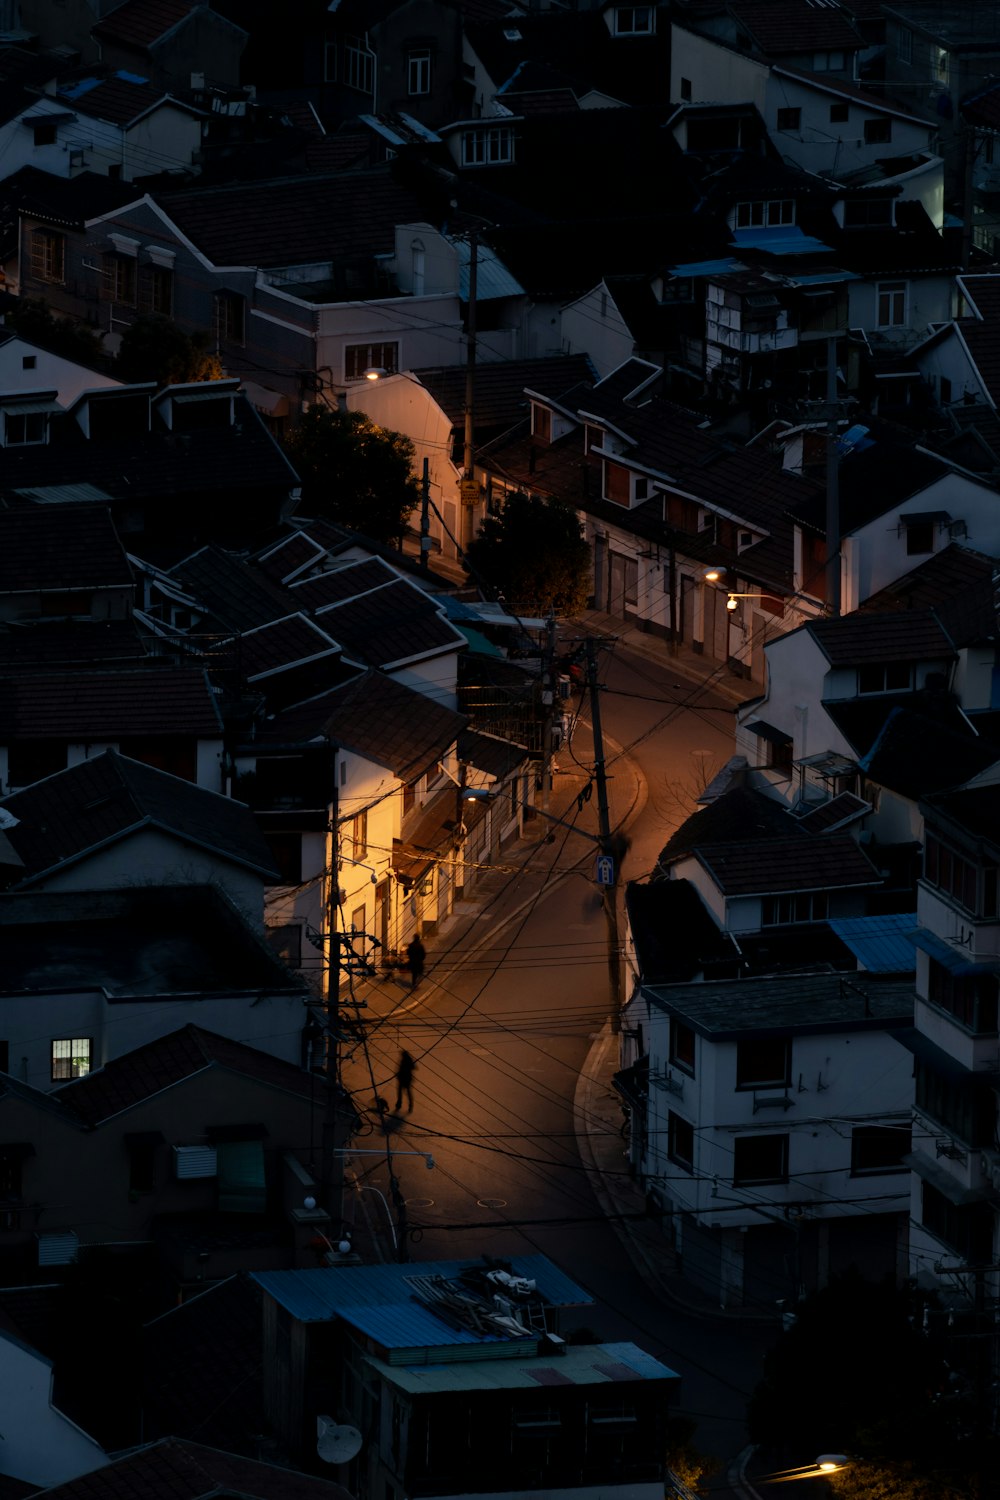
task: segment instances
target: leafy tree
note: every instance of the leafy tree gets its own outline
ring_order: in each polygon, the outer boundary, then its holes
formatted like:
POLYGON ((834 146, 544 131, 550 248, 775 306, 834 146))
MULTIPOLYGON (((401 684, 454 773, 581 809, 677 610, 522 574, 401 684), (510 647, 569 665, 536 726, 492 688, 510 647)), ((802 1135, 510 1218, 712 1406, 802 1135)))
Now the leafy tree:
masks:
POLYGON ((123 333, 115 365, 115 374, 126 383, 153 381, 162 386, 192 382, 212 381, 223 378, 222 367, 217 355, 209 351, 210 336, 206 331, 188 335, 168 318, 158 315, 148 315, 136 319, 123 333))
POLYGON ((790 1465, 808 1462, 822 1452, 844 1452, 853 1463, 830 1479, 845 1500, 968 1500, 979 1493, 973 1479, 982 1466, 982 1448, 975 1431, 972 1383, 949 1367, 940 1319, 932 1312, 929 1330, 924 1328, 923 1303, 911 1287, 898 1288, 889 1280, 875 1284, 852 1268, 800 1303, 796 1320, 765 1358, 763 1378, 749 1401, 750 1436, 790 1465), (930 1488, 924 1483, 930 1474, 936 1476, 930 1488))
POLYGON ((403 434, 378 426, 364 412, 312 407, 287 439, 288 454, 303 483, 303 509, 386 544, 396 542, 404 535, 410 515, 420 497, 417 482, 412 473, 414 444, 403 434))
POLYGON ((575 614, 585 608, 590 589, 591 556, 574 509, 561 501, 515 492, 508 495, 499 514, 486 516, 476 537, 466 550, 469 573, 511 601, 531 602, 561 614, 575 614))
POLYGON ((68 317, 56 317, 44 299, 20 299, 5 311, 5 326, 22 337, 66 358, 79 360, 91 365, 106 365, 106 358, 102 348, 104 333, 87 324, 68 317))

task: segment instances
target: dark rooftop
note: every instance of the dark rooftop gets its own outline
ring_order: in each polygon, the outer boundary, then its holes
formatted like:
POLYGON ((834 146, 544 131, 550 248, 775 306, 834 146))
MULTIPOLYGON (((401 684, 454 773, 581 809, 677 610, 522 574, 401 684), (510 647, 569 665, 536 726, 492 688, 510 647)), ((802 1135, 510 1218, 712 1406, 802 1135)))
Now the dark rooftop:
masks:
POLYGON ((294 1470, 249 1459, 172 1436, 134 1449, 101 1468, 45 1490, 50 1500, 204 1500, 208 1497, 240 1497, 244 1500, 353 1500, 348 1491, 338 1484, 294 1470))
POLYGON ((875 887, 880 884, 879 874, 866 855, 849 834, 836 833, 814 837, 801 833, 797 837, 697 846, 694 855, 706 868, 717 886, 727 897, 875 887))
POLYGON ((1000 749, 963 726, 953 726, 897 706, 889 714, 876 740, 858 764, 870 780, 912 799, 957 787, 1000 761, 1000 749))
POLYGON ((955 657, 954 646, 932 610, 912 610, 905 613, 895 612, 886 613, 858 612, 836 618, 811 620, 805 627, 817 642, 832 666, 937 661, 943 664, 955 657))
POLYGON ((644 993, 651 1003, 683 1018, 697 1032, 716 1041, 735 1039, 751 1034, 797 1035, 876 1030, 912 1025, 914 998, 913 978, 886 980, 869 975, 814 974, 771 976, 732 981, 714 981, 670 987, 644 986, 644 993))
POLYGON ((636 948, 642 982, 648 984, 686 983, 704 972, 717 970, 722 964, 731 968, 740 964, 739 951, 730 935, 720 930, 689 881, 660 879, 647 883, 630 882, 626 887, 625 900, 631 934, 636 948))
POLYGON ((55 671, 29 676, 0 679, 0 744, 25 739, 63 739, 78 743, 114 741, 142 735, 191 736, 214 739, 222 736, 222 724, 216 699, 204 670, 197 667, 172 667, 150 659, 151 666, 110 671, 55 671))

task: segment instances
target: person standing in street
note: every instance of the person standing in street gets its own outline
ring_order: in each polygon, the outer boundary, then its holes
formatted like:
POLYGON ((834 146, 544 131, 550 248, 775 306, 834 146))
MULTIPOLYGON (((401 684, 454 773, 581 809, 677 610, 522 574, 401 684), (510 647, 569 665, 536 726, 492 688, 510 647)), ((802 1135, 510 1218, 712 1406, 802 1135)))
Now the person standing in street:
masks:
POLYGON ((400 1055, 395 1077, 397 1088, 394 1110, 398 1112, 401 1106, 404 1093, 407 1100, 407 1113, 412 1113, 413 1105, 412 1082, 416 1064, 410 1053, 406 1049, 402 1049, 400 1055))
POLYGON ((415 935, 406 950, 411 977, 411 988, 415 989, 423 976, 426 957, 426 951, 420 939, 419 935, 415 935))

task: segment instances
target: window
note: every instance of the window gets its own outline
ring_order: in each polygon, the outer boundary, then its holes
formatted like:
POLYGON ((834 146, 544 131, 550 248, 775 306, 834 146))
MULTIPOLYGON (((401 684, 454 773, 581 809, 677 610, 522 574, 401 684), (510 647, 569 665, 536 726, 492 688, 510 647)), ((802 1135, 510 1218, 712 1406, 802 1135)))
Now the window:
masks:
POLYGON ((648 478, 644 476, 636 476, 634 480, 633 490, 634 498, 639 501, 647 500, 649 492, 649 485, 648 478))
POLYGON ((952 400, 952 383, 949 378, 942 375, 939 381, 939 395, 941 404, 944 405, 950 404, 952 400))
POLYGON ((0 1202, 20 1199, 22 1195, 22 1176, 23 1162, 26 1157, 33 1154, 33 1148, 26 1144, 6 1143, 0 1146, 0 1202))
POLYGON ((4 415, 4 442, 6 447, 45 444, 47 433, 47 414, 40 412, 17 413, 16 411, 6 411, 4 415))
POLYGON ((828 52, 818 52, 813 55, 812 65, 813 71, 842 71, 845 66, 845 55, 843 51, 830 51, 828 52))
POLYGON ((407 55, 407 89, 409 96, 428 95, 431 90, 431 54, 429 48, 410 50, 407 55))
POLYGON ((357 860, 363 859, 367 852, 367 810, 363 810, 353 817, 351 828, 351 838, 353 857, 357 860))
POLYGON ((551 443, 551 431, 552 423, 550 410, 533 402, 531 408, 531 419, 532 435, 536 437, 541 441, 547 443, 551 443))
POLYGON ((799 131, 801 124, 801 108, 795 107, 786 107, 777 109, 776 129, 780 131, 799 131))
POLYGON ((398 369, 399 344, 395 342, 389 343, 359 344, 346 346, 344 353, 344 380, 359 380, 365 378, 365 370, 376 369, 394 374, 398 369))
POLYGON ((614 14, 616 35, 644 35, 654 32, 654 12, 652 6, 617 7, 614 14))
POLYGON ((736 211, 736 228, 789 225, 795 223, 795 207, 794 200, 766 200, 738 203, 736 211))
POLYGON ((168 268, 154 265, 146 269, 148 303, 150 313, 168 317, 173 315, 173 271, 168 268))
POLYGON ((34 229, 31 234, 30 255, 30 267, 32 275, 40 280, 52 283, 62 283, 65 279, 65 239, 63 235, 44 229, 34 229))
POLYGON ((936 81, 946 88, 949 82, 950 61, 948 51, 942 48, 932 48, 931 55, 934 74, 936 81))
POLYGON ((893 28, 894 36, 894 49, 896 57, 902 62, 908 64, 912 63, 912 50, 913 32, 896 24, 893 28))
POLYGON ((53 1039, 51 1046, 51 1081, 65 1081, 84 1076, 91 1070, 91 1038, 72 1038, 70 1039, 53 1039))
POLYGON ((933 544, 933 537, 934 527, 931 521, 905 523, 906 545, 907 555, 922 555, 932 553, 934 549, 933 544))
POLYGON ((57 128, 55 120, 47 120, 33 123, 33 143, 36 147, 55 144, 57 136, 57 128))
POLYGON ((103 256, 103 290, 106 300, 125 307, 136 307, 136 261, 132 258, 111 253, 103 256))
POLYGON ((908 1123, 897 1127, 872 1125, 854 1127, 852 1134, 851 1157, 851 1174, 858 1175, 905 1170, 902 1157, 911 1151, 911 1131, 908 1123))
POLYGON ((892 121, 885 117, 865 120, 863 130, 865 143, 870 145, 875 144, 887 144, 891 142, 892 132, 892 121))
POLYGON ((630 506, 631 494, 630 475, 629 471, 620 465, 607 461, 603 461, 603 497, 612 502, 626 507, 630 506))
POLYGON ((245 298, 237 293, 223 291, 215 294, 215 327, 216 337, 219 342, 225 341, 243 346, 245 342, 245 298))
POLYGON ((737 1042, 736 1085, 738 1089, 769 1087, 785 1087, 789 1083, 791 1074, 791 1041, 787 1038, 753 1038, 737 1042))
POLYGON ((494 127, 486 129, 478 129, 465 132, 462 138, 462 161, 465 166, 488 165, 510 163, 514 160, 513 143, 513 130, 509 127, 494 127))
POLYGON ((695 1033, 691 1028, 673 1016, 670 1020, 670 1050, 669 1054, 671 1063, 693 1076, 695 1075, 695 1033))
POLYGON ((770 1135, 769 1136, 739 1137, 734 1140, 734 1151, 733 1182, 734 1186, 764 1183, 780 1183, 788 1181, 788 1135, 770 1135))
POLYGON ((897 663, 863 665, 858 670, 858 695, 873 694, 901 691, 909 691, 913 686, 914 669, 912 663, 897 663))
POLYGON ((928 959, 928 1000, 946 1012, 959 1024, 974 1034, 993 1034, 998 1030, 998 979, 992 975, 955 975, 933 958, 928 959))
POLYGON ((992 1261, 993 1207, 985 1202, 961 1206, 954 1205, 934 1186, 926 1181, 921 1184, 922 1196, 922 1225, 958 1253, 964 1259, 972 1263, 986 1264, 992 1261))
POLYGON ((797 894, 765 897, 762 902, 762 926, 778 926, 825 921, 829 913, 829 898, 827 892, 813 892, 797 894))
POLYGON ((129 1158, 129 1190, 131 1194, 152 1193, 156 1185, 156 1149, 163 1139, 159 1131, 137 1132, 126 1136, 125 1143, 129 1158))
MULTIPOLYGON (((978 914, 976 866, 946 845, 933 832, 927 831, 925 837, 923 877, 928 883, 953 898, 973 914, 978 914)), ((993 916, 995 912, 985 910, 984 915, 993 916)))
POLYGON ((849 118, 849 107, 847 103, 836 103, 830 105, 829 112, 830 123, 846 123, 849 118))
POLYGON ((279 873, 278 884, 289 886, 298 885, 302 879, 302 835, 297 832, 272 832, 265 836, 269 847, 273 863, 279 873))
POLYGON ((37 358, 34 354, 29 356, 22 356, 22 370, 34 370, 37 366, 37 358))
POLYGON ((7 1039, 0 1039, 0 1073, 5 1073, 9 1071, 9 1043, 7 1039))
POLYGON ((879 309, 879 329, 902 329, 906 324, 906 282, 879 282, 877 289, 877 309, 879 309))
POLYGON ((367 47, 362 39, 355 37, 346 37, 344 43, 343 83, 348 87, 369 95, 374 92, 375 56, 367 47))
POLYGON ((683 102, 690 102, 692 99, 692 83, 690 79, 681 77, 680 82, 680 97, 683 102))
POLYGON ((668 1111, 668 1155, 670 1159, 688 1170, 693 1170, 694 1130, 692 1124, 674 1112, 668 1111))

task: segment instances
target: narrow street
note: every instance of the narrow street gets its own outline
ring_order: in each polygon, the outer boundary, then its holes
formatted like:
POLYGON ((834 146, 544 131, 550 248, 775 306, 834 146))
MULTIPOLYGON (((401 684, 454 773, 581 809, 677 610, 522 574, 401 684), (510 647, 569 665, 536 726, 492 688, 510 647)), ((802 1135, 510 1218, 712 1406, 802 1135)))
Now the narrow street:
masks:
MULTIPOLYGON (((588 707, 583 703, 571 751, 560 751, 553 806, 571 826, 545 825, 534 842, 512 854, 503 879, 453 940, 445 932, 430 949, 427 977, 413 995, 401 979, 382 981, 368 996, 365 1046, 345 1050, 344 1081, 365 1109, 380 1095, 390 1106, 385 1130, 372 1109, 372 1132, 356 1142, 367 1153, 354 1161, 368 1211, 388 1237, 390 1217, 412 1260, 544 1252, 594 1296, 595 1307, 581 1309, 575 1322, 606 1340, 633 1340, 678 1371, 683 1385, 674 1410, 697 1423, 696 1445, 725 1461, 745 1446, 744 1407, 773 1329, 695 1315, 664 1303, 641 1282, 616 1229, 602 1214, 578 1151, 574 1095, 582 1066, 608 1020, 607 930, 595 877, 595 849, 596 797, 577 806, 594 760, 588 707), (413 1113, 394 1114, 396 1061, 403 1046, 417 1059, 413 1113), (389 1159, 399 1184, 395 1207, 389 1159)), ((732 753, 732 703, 652 660, 620 650, 602 660, 602 714, 613 826, 625 818, 632 842, 622 880, 646 878, 665 840, 692 808, 698 793, 732 753)))

